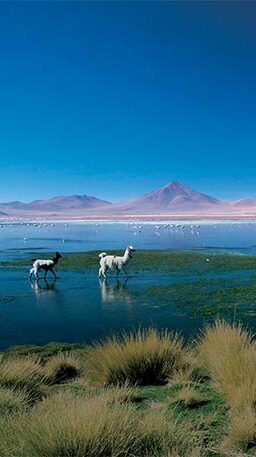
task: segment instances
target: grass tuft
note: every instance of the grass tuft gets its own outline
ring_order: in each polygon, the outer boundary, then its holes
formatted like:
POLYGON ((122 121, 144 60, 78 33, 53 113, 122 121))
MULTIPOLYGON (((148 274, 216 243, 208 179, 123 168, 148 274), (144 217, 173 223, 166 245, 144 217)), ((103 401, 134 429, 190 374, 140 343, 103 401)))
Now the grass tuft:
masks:
POLYGON ((16 413, 23 412, 27 409, 29 402, 29 396, 24 392, 9 388, 5 387, 0 387, 0 415, 3 416, 10 414, 16 413))
POLYGON ((179 421, 171 412, 167 412, 158 408, 156 408, 151 409, 144 415, 140 424, 139 432, 142 437, 142 441, 144 444, 144 449, 142 448, 142 455, 147 456, 172 457, 170 456, 191 457, 202 457, 203 455, 202 443, 200 435, 194 427, 188 422, 179 421))
POLYGON ((45 391, 45 384, 44 386, 45 377, 41 367, 38 363, 30 359, 14 359, 16 360, 6 361, 0 364, 0 386, 5 387, 24 392, 27 396, 30 403, 33 403, 38 400, 42 398, 45 391))
POLYGON ((183 344, 182 340, 178 335, 167 332, 160 332, 154 329, 140 330, 135 333, 124 334, 119 338, 114 337, 100 343, 93 348, 88 354, 86 365, 86 374, 89 381, 104 386, 112 384, 119 385, 127 382, 131 384, 144 385, 161 385, 166 384, 172 375, 182 363, 183 359, 183 344))
POLYGON ((216 383, 220 391, 225 394, 231 407, 238 408, 256 403, 256 347, 250 334, 244 330, 239 326, 234 326, 224 322, 217 322, 212 326, 207 328, 204 333, 198 345, 198 349, 199 357, 203 365, 208 369, 211 376, 216 383))
POLYGON ((74 396, 67 392, 61 393, 43 401, 34 408, 20 430, 21 434, 27 438, 21 453, 21 457, 29 456, 34 457, 83 457, 87 456, 94 457, 126 457, 130 456, 143 457, 167 457, 171 456, 194 457, 202 456, 201 439, 197 432, 187 423, 179 423, 169 412, 150 410, 140 412, 128 404, 113 403, 110 405, 108 401, 108 395, 102 395, 85 398, 74 396))
POLYGON ((128 405, 122 405, 115 403, 108 405, 107 397, 102 396, 89 398, 76 397, 68 393, 62 393, 44 401, 36 406, 22 432, 27 436, 27 443, 24 452, 24 456, 37 457, 68 457, 72 456, 81 457, 87 456, 94 457, 119 456, 137 455, 140 448, 139 438, 137 434, 138 418, 133 408, 128 405))
POLYGON ((142 399, 138 394, 133 387, 126 383, 126 384, 118 386, 112 386, 106 389, 105 390, 105 394, 109 400, 110 403, 115 403, 115 402, 123 404, 124 403, 139 403, 143 400, 142 399))
POLYGON ((184 387, 179 391, 177 392, 175 396, 171 397, 169 400, 169 404, 180 404, 186 406, 184 407, 192 408, 196 408, 201 406, 208 402, 207 401, 195 388, 187 386, 188 387, 184 387))
POLYGON ((0 416, 0 437, 1 435, 0 444, 0 456, 3 457, 26 457, 22 452, 23 450, 24 442, 26 438, 20 431, 20 427, 22 422, 24 423, 24 414, 17 414, 6 416, 8 415, 0 416))
POLYGON ((77 357, 71 354, 65 354, 60 353, 60 354, 54 356, 46 363, 45 367, 45 371, 48 381, 52 384, 59 384, 66 381, 76 377, 81 373, 81 365, 77 357))
POLYGON ((231 412, 230 423, 228 430, 227 435, 223 443, 224 449, 228 449, 234 451, 247 451, 251 447, 256 445, 256 413, 254 408, 247 406, 240 411, 236 411, 235 414, 231 412))

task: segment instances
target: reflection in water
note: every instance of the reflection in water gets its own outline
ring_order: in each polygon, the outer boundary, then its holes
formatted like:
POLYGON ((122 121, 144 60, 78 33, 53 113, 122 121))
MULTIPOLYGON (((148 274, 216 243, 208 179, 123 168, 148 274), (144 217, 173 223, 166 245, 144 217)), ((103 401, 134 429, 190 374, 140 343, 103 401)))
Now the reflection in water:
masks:
POLYGON ((45 304, 45 302, 51 303, 51 304, 55 302, 57 303, 58 290, 55 288, 56 284, 56 279, 49 281, 47 279, 43 279, 45 280, 35 281, 36 282, 31 281, 30 284, 35 293, 36 300, 39 305, 45 304))
POLYGON ((126 280, 121 281, 117 278, 114 284, 109 284, 106 279, 104 280, 100 280, 100 284, 101 296, 102 304, 117 304, 124 303, 128 305, 132 305, 134 300, 133 299, 132 293, 128 288, 128 278, 124 279, 126 280))

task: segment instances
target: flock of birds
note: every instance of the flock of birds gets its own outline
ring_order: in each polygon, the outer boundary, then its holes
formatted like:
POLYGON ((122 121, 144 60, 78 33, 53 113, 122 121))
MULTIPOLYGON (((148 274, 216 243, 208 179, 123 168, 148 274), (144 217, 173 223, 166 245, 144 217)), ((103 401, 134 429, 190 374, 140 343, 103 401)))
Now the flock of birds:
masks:
MULTIPOLYGON (((175 233, 179 234, 186 233, 189 231, 191 235, 200 235, 200 230, 201 226, 200 225, 188 224, 184 225, 176 223, 177 224, 166 223, 168 224, 153 225, 154 231, 155 236, 160 236, 160 233, 164 231, 168 231, 170 233, 175 233)), ((144 226, 148 224, 140 225, 134 224, 133 222, 129 222, 129 228, 134 232, 132 233, 136 236, 138 234, 142 233, 144 226)))
MULTIPOLYGON (((15 234, 15 238, 18 238, 25 243, 33 238, 39 240, 38 233, 42 233, 42 238, 45 238, 52 233, 56 239, 63 244, 69 241, 74 241, 72 237, 69 238, 71 223, 61 222, 31 222, 17 223, 13 222, 0 224, 0 233, 9 237, 15 234), (59 235, 58 239, 56 235, 59 235)), ((129 221, 125 225, 130 236, 136 237, 143 234, 152 237, 168 236, 169 235, 173 238, 198 238, 202 233, 202 226, 198 224, 172 222, 168 223, 164 222, 156 224, 149 222, 138 223, 133 221, 129 221)), ((86 226, 90 228, 91 233, 105 233, 105 224, 98 222, 89 221, 79 222, 80 228, 86 226)), ((234 228, 238 227, 238 224, 233 223, 229 223, 230 228, 234 229, 234 228)), ((212 228, 217 228, 220 224, 212 224, 212 228)))
MULTIPOLYGON (((199 224, 190 224, 168 223, 157 224, 147 223, 139 224, 132 222, 128 222, 127 226, 129 233, 133 235, 133 236, 137 236, 145 232, 146 229, 149 233, 158 237, 163 233, 169 233, 172 235, 184 235, 199 236, 201 227, 199 224), (148 228, 152 226, 152 231, 148 228)), ((16 232, 18 224, 24 230, 21 230, 23 233, 22 239, 25 244, 29 240, 29 236, 24 229, 27 227, 30 231, 34 228, 45 233, 49 232, 49 229, 52 229, 59 225, 59 223, 48 222, 29 222, 20 224, 14 223, 10 223, 0 224, 0 233, 3 229, 11 234, 11 232, 16 232)), ((94 229, 97 234, 99 230, 100 223, 85 222, 85 225, 90 225, 94 229)), ((67 230, 69 225, 68 223, 63 223, 64 229, 64 234, 67 230)), ((64 243, 68 240, 65 237, 61 238, 62 243, 64 243)))

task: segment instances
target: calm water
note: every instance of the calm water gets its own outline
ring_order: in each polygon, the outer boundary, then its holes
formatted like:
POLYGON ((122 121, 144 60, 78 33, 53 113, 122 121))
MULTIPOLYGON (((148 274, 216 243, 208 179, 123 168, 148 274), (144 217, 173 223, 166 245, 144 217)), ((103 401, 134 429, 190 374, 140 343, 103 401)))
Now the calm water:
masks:
MULTIPOLYGON (((149 287, 153 290, 160 285, 179 284, 179 282, 190 281, 189 277, 184 278, 146 273, 118 281, 113 276, 105 283, 99 283, 97 276, 92 273, 81 273, 61 272, 57 281, 49 280, 30 283, 27 279, 28 269, 20 268, 0 268, 0 348, 12 345, 31 343, 43 344, 52 341, 83 342, 87 343, 110 334, 140 326, 154 325, 182 331, 187 337, 204 324, 204 318, 192 316, 189 309, 176 307, 171 298, 167 296, 164 304, 158 303, 157 294, 151 300, 144 293, 149 287)), ((40 249, 44 252, 59 250, 63 253, 70 251, 99 250, 107 250, 124 247, 128 244, 132 244, 138 249, 199 249, 256 254, 256 223, 248 221, 239 223, 231 221, 226 223, 178 222, 169 222, 163 223, 79 223, 73 224, 69 223, 1 224, 0 229, 0 259, 5 260, 27 256, 40 249)), ((193 270, 190 277, 194 277, 193 270)), ((252 276, 256 272, 249 272, 252 276)))

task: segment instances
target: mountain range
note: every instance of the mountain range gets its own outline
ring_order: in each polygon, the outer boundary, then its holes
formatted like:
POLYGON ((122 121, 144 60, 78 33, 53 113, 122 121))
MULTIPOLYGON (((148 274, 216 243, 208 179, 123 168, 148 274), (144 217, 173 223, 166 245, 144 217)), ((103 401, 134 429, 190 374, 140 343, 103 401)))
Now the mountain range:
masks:
POLYGON ((37 200, 27 203, 19 201, 15 201, 7 203, 0 203, 0 218, 31 218, 35 217, 76 219, 74 218, 98 217, 141 216, 161 216, 165 215, 167 216, 188 215, 207 216, 217 215, 221 216, 230 215, 256 215, 256 201, 250 198, 233 201, 228 201, 220 200, 197 191, 178 182, 174 181, 154 191, 130 201, 121 203, 114 203, 91 196, 85 195, 57 196, 49 199, 41 200, 37 200))

